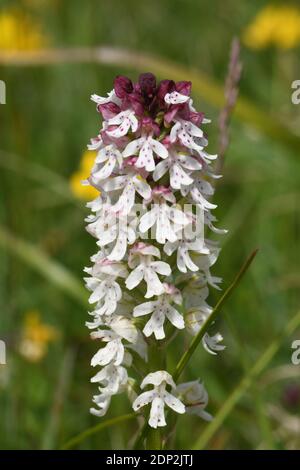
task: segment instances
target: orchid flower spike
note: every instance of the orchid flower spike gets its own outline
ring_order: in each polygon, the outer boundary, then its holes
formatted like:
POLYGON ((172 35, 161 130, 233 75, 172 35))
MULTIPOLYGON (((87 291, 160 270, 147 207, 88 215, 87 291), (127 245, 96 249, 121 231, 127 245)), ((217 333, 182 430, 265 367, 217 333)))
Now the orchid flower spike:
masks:
MULTIPOLYGON (((102 118, 102 126, 87 148, 97 153, 89 178, 83 183, 93 186, 99 193, 98 198, 86 204, 92 213, 86 218, 88 232, 96 239, 97 251, 91 258, 91 266, 85 268, 86 287, 90 291, 91 319, 85 323, 91 331, 91 338, 102 345, 91 360, 91 365, 98 369, 91 381, 98 384, 99 394, 94 396, 91 414, 105 416, 114 395, 131 390, 132 408, 137 412, 149 417, 149 425, 154 428, 166 426, 165 407, 178 413, 193 413, 208 421, 212 417, 206 410, 208 395, 203 385, 198 380, 176 385, 169 372, 165 370, 166 345, 182 334, 196 335, 213 310, 207 303, 210 287, 220 290, 221 279, 211 273, 220 251, 216 243, 208 240, 206 232, 210 230, 218 234, 225 232, 212 224, 217 221, 211 211, 217 206, 210 201, 214 191, 212 181, 220 176, 213 173, 212 162, 218 157, 205 151, 208 143, 203 127, 210 121, 194 108, 191 96, 191 82, 166 80, 158 82, 152 73, 142 73, 135 84, 126 76, 117 76, 112 90, 104 97, 94 94, 91 98, 102 118), (138 395, 138 389, 150 388, 138 395), (140 381, 137 371, 145 378, 140 381), (148 405, 151 411, 144 411, 148 405)), ((211 337, 207 332, 203 337, 202 343, 205 350, 214 355, 223 349, 221 333, 214 332, 211 337)))

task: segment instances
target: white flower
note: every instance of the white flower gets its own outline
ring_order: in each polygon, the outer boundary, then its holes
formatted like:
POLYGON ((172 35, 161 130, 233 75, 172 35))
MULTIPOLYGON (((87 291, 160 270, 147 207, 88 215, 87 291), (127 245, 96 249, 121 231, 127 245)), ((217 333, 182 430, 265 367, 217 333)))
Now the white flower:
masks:
POLYGON ((160 253, 158 249, 150 245, 146 245, 149 254, 143 254, 148 252, 144 249, 145 244, 140 244, 144 246, 140 250, 139 247, 132 249, 129 261, 129 267, 134 268, 127 278, 126 281, 126 287, 130 290, 134 289, 144 279, 147 285, 147 291, 145 295, 146 298, 150 298, 154 295, 161 295, 164 291, 164 287, 157 274, 167 276, 171 274, 171 268, 167 263, 160 261, 153 261, 152 256, 160 257, 160 253))
POLYGON ((134 111, 130 110, 123 111, 107 121, 108 126, 119 126, 113 130, 107 130, 106 133, 110 136, 115 138, 119 138, 127 134, 130 128, 134 132, 136 132, 138 127, 138 121, 135 115, 134 111))
POLYGON ((95 328, 102 324, 101 316, 104 315, 108 316, 115 312, 118 303, 123 295, 120 287, 116 280, 117 277, 126 277, 128 273, 125 266, 121 263, 113 262, 106 259, 108 258, 101 258, 103 254, 101 252, 97 255, 99 258, 93 268, 85 268, 85 271, 92 277, 85 278, 86 286, 92 293, 89 299, 89 304, 97 303, 95 310, 90 314, 95 317, 93 322, 87 322, 86 324, 90 329, 95 328))
POLYGON ((225 229, 219 229, 214 226, 212 222, 216 222, 217 220, 217 219, 214 215, 207 211, 205 211, 204 214, 204 223, 208 226, 210 230, 217 234, 226 234, 228 231, 225 229))
MULTIPOLYGON (((86 219, 88 232, 96 238, 99 251, 91 257, 92 267, 84 270, 90 276, 84 279, 90 292, 91 320, 85 324, 92 330, 91 338, 103 342, 91 361, 92 366, 102 367, 90 381, 98 384, 99 392, 93 399, 95 405, 90 412, 97 416, 104 416, 110 404, 112 396, 130 388, 134 411, 150 404, 149 425, 155 428, 166 425, 164 410, 166 405, 178 413, 194 413, 208 420, 212 418, 205 410, 208 400, 207 392, 199 381, 190 382, 176 386, 170 374, 164 370, 148 374, 141 383, 141 389, 150 386, 138 396, 132 394, 134 379, 128 376, 128 367, 140 374, 144 369, 141 359, 135 363, 137 353, 143 361, 152 360, 148 337, 154 337, 151 341, 165 339, 165 325, 170 322, 170 330, 186 328, 191 335, 196 335, 213 312, 206 300, 209 294, 208 285, 217 288, 222 279, 212 275, 211 271, 220 251, 216 243, 204 238, 204 229, 207 228, 217 233, 225 233, 212 225, 217 219, 209 212, 217 206, 210 201, 214 191, 212 181, 220 176, 213 173, 212 161, 218 156, 206 153, 208 141, 199 125, 194 124, 201 120, 201 126, 207 122, 194 108, 192 99, 188 96, 191 86, 189 82, 174 83, 167 80, 157 85, 155 77, 149 73, 140 75, 138 83, 133 83, 129 78, 121 76, 116 79, 115 88, 105 97, 95 95, 91 96, 103 118, 102 128, 88 147, 98 152, 91 172, 83 184, 90 185, 100 192, 99 197, 87 204, 91 213, 86 219), (149 233, 154 245, 144 243, 149 233), (183 304, 186 314, 181 315, 183 304)), ((220 332, 212 336, 205 332, 202 339, 203 346, 211 355, 223 349, 220 332)))
POLYGON ((142 135, 142 137, 132 141, 127 145, 123 153, 123 158, 135 155, 139 152, 139 156, 136 162, 136 167, 141 168, 145 168, 148 172, 153 171, 155 167, 155 163, 153 153, 160 157, 164 159, 168 157, 168 150, 162 143, 157 140, 153 139, 152 135, 142 135))
MULTIPOLYGON (((197 290, 195 297, 196 302, 198 302, 198 306, 188 310, 186 317, 186 322, 187 330, 191 335, 196 336, 199 331, 202 327, 205 322, 210 315, 213 309, 207 304, 205 300, 209 293, 208 289, 209 288, 205 287, 200 290, 197 290)), ((213 336, 211 336, 206 332, 202 339, 202 344, 206 351, 214 355, 217 353, 214 351, 220 351, 226 348, 224 345, 219 344, 223 339, 222 335, 218 333, 213 336)))
POLYGON ((202 138, 203 136, 203 131, 198 127, 194 124, 192 122, 180 119, 181 120, 176 120, 174 125, 171 130, 170 135, 170 140, 173 144, 179 137, 179 140, 184 139, 185 136, 202 138))
MULTIPOLYGON (((205 300, 209 293, 208 288, 204 287, 203 289, 199 289, 198 298, 199 299, 195 298, 195 301, 198 301, 199 305, 188 310, 185 319, 187 330, 192 336, 196 336, 203 324, 207 319, 211 313, 212 309, 205 301, 205 300)), ((197 292, 194 296, 197 297, 197 292)))
POLYGON ((205 247, 202 239, 197 239, 193 241, 185 240, 186 239, 181 239, 174 242, 168 242, 164 245, 164 249, 165 253, 169 256, 177 249, 177 266, 179 270, 184 273, 187 273, 187 270, 194 272, 199 270, 199 268, 192 260, 189 251, 194 251, 198 253, 207 254, 209 253, 209 250, 205 247))
POLYGON ((123 388, 124 388, 127 383, 128 379, 128 375, 127 371, 124 367, 120 366, 116 366, 112 364, 108 364, 108 365, 102 368, 91 380, 92 383, 99 383, 104 385, 98 388, 103 393, 111 395, 118 393, 123 388))
POLYGON ((112 363, 117 366, 123 362, 125 349, 122 342, 122 338, 118 335, 108 330, 99 330, 92 333, 91 337, 94 339, 100 339, 108 344, 99 350, 93 357, 90 364, 94 367, 97 366, 104 366, 110 363, 112 363))
POLYGON ((105 147, 99 151, 97 156, 95 160, 96 165, 105 163, 101 168, 96 170, 97 171, 92 170, 92 178, 95 183, 96 184, 109 177, 115 169, 117 165, 122 166, 122 161, 123 161, 121 152, 117 148, 114 144, 112 144, 105 147))
POLYGON ((164 98, 165 102, 168 104, 179 104, 187 102, 190 99, 189 96, 178 93, 180 92, 174 91, 170 93, 167 93, 164 98))
POLYGON ((197 179, 195 178, 193 182, 190 186, 185 187, 181 187, 181 192, 184 197, 189 193, 193 201, 201 207, 205 211, 211 210, 216 208, 217 206, 206 199, 203 195, 210 196, 213 194, 213 189, 211 185, 206 181, 198 177, 197 179))
POLYGON ((138 222, 135 214, 117 214, 110 202, 110 199, 106 197, 106 203, 103 202, 102 198, 95 199, 89 206, 97 214, 88 216, 85 220, 88 222, 87 229, 89 233, 98 238, 97 245, 102 248, 110 246, 110 250, 107 248, 106 256, 108 260, 115 261, 120 261, 125 255, 127 247, 127 244, 132 244, 136 241, 137 232, 136 227, 138 222))
POLYGON ((186 412, 189 414, 193 414, 198 416, 202 418, 207 421, 211 421, 212 417, 205 409, 208 403, 208 395, 202 383, 198 380, 180 384, 176 387, 176 391, 179 397, 184 403, 186 407, 186 412))
POLYGON ((152 191, 154 202, 150 210, 141 217, 139 228, 142 233, 146 233, 151 227, 155 227, 155 237, 158 243, 164 244, 168 240, 172 242, 177 240, 176 230, 177 231, 188 224, 188 219, 182 210, 178 209, 174 204, 169 206, 166 201, 170 200, 175 203, 176 199, 170 198, 170 195, 173 196, 167 188, 159 187, 152 191))
POLYGON ((123 259, 126 253, 127 245, 135 243, 136 237, 136 224, 135 219, 133 219, 127 215, 121 215, 117 216, 115 212, 111 211, 105 219, 101 218, 96 226, 96 232, 99 237, 97 244, 98 246, 103 247, 110 245, 115 242, 110 253, 107 258, 112 261, 119 261, 123 259))
POLYGON ((128 171, 128 174, 115 177, 103 183, 103 187, 105 191, 113 191, 123 189, 123 191, 116 204, 112 208, 114 212, 119 212, 124 215, 129 213, 133 206, 135 202, 135 195, 136 191, 143 199, 150 199, 151 195, 151 188, 144 178, 141 175, 128 171))
POLYGON ((99 238, 99 232, 98 228, 100 224, 101 230, 102 230, 103 221, 108 217, 111 212, 112 205, 110 199, 107 195, 101 195, 86 205, 88 206, 93 213, 86 217, 85 221, 88 223, 86 229, 93 237, 99 238))
POLYGON ((203 131, 191 122, 183 120, 176 120, 175 124, 172 128, 170 135, 170 139, 173 143, 178 140, 186 148, 197 152, 200 156, 203 161, 209 164, 213 160, 217 159, 217 155, 211 155, 207 153, 204 149, 208 142, 203 136, 203 131))
POLYGON ((97 302, 107 295, 107 291, 110 289, 115 292, 117 297, 119 296, 120 288, 118 284, 114 281, 118 277, 126 277, 128 273, 126 268, 123 263, 110 261, 105 258, 101 260, 92 267, 94 268, 85 268, 85 272, 86 272, 92 276, 89 278, 85 278, 87 288, 93 292, 89 299, 89 303, 93 303, 97 302))
POLYGON ((159 296, 157 300, 143 303, 134 308, 133 315, 135 317, 143 316, 152 313, 150 320, 148 321, 143 330, 146 337, 150 336, 154 333, 156 339, 159 340, 165 338, 164 323, 166 318, 178 329, 184 329, 184 320, 182 316, 171 304, 172 301, 179 305, 182 303, 182 297, 179 290, 168 284, 164 284, 165 293, 159 296))
POLYGON ((220 250, 216 245, 211 242, 206 242, 208 249, 209 247, 210 253, 207 255, 199 255, 195 253, 196 262, 199 268, 199 273, 197 274, 199 282, 203 284, 207 283, 216 289, 221 291, 221 288, 217 285, 222 282, 222 278, 211 275, 210 271, 210 267, 214 265, 217 260, 220 250))
POLYGON ((218 353, 215 351, 220 351, 225 349, 224 345, 219 344, 223 339, 222 334, 218 333, 213 336, 210 336, 207 332, 202 339, 202 343, 207 352, 211 354, 215 355, 218 353))
POLYGON ((105 104, 110 102, 114 102, 114 103, 119 105, 121 101, 120 100, 116 95, 114 89, 113 90, 108 93, 107 92, 107 97, 102 97, 96 94, 92 94, 90 99, 99 105, 105 104))
POLYGON ((170 184, 173 189, 181 189, 182 186, 187 186, 193 183, 193 179, 190 175, 191 172, 195 170, 200 170, 202 166, 200 162, 195 158, 191 156, 182 153, 178 153, 175 151, 169 151, 169 156, 164 160, 158 163, 153 173, 153 177, 154 181, 158 181, 169 170, 170 178, 170 184))
MULTIPOLYGON (((217 158, 217 156, 207 156, 205 151, 203 150, 205 142, 201 137, 194 137, 190 132, 194 133, 192 129, 197 128, 196 126, 188 129, 183 125, 183 127, 180 122, 177 122, 172 130, 173 130, 172 139, 178 140, 181 145, 192 151, 196 151, 205 161, 210 160, 217 158)), ((199 132, 201 132, 199 128, 199 132)))
POLYGON ((90 140, 90 144, 87 145, 88 150, 94 151, 100 149, 103 144, 103 141, 101 135, 96 136, 98 137, 93 138, 90 140))
POLYGON ((106 413, 109 407, 111 400, 111 395, 109 394, 102 394, 102 393, 98 395, 94 395, 93 400, 93 402, 97 405, 99 409, 94 408, 90 408, 90 413, 98 417, 103 417, 106 413))
POLYGON ((110 363, 118 367, 123 362, 125 351, 122 341, 124 339, 133 344, 137 339, 137 330, 130 320, 124 317, 118 316, 113 318, 105 323, 105 329, 99 329, 91 333, 91 339, 101 339, 102 341, 107 343, 107 345, 99 350, 92 358, 91 363, 92 367, 99 365, 104 366, 110 363))
POLYGON ((185 413, 185 407, 181 401, 166 390, 167 384, 171 386, 174 391, 176 386, 170 374, 165 371, 158 371, 149 374, 145 377, 141 385, 142 390, 146 385, 153 384, 154 388, 150 391, 143 392, 142 394, 137 397, 132 406, 135 412, 142 407, 151 403, 151 407, 149 421, 149 425, 154 428, 161 427, 166 425, 164 410, 165 405, 166 405, 179 414, 185 413))

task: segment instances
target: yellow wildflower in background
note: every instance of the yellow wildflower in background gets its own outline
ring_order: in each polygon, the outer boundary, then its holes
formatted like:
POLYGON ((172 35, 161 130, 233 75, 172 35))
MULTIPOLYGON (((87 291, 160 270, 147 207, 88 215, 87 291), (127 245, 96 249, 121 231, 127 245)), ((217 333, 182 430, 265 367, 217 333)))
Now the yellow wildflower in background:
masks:
POLYGON ((21 335, 19 350, 20 354, 28 360, 32 362, 37 362, 43 359, 47 352, 49 343, 55 341, 59 335, 58 330, 54 327, 47 324, 42 324, 39 311, 29 311, 25 316, 23 329, 21 335))
POLYGON ((35 23, 29 16, 21 12, 14 10, 3 10, 0 14, 0 50, 16 51, 33 50, 45 47, 47 41, 46 37, 42 32, 40 25, 35 23))
POLYGON ((291 5, 269 5, 262 9, 257 15, 253 21, 246 29, 243 35, 243 41, 249 48, 261 49, 273 45, 285 49, 292 48, 300 44, 300 9, 291 5))
POLYGON ((79 170, 72 175, 70 179, 70 183, 71 189, 74 195, 79 198, 85 200, 91 200, 96 198, 100 194, 97 190, 91 186, 85 186, 80 183, 89 176, 95 160, 97 153, 96 151, 85 151, 82 156, 79 170))

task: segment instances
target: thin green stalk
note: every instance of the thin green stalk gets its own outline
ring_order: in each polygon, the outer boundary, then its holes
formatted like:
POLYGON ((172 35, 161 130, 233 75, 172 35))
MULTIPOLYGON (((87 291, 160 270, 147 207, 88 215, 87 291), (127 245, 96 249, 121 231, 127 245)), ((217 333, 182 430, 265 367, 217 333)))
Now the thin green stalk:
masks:
MULTIPOLYGON (((184 369, 195 351, 201 340, 211 324, 214 322, 221 308, 225 302, 229 297, 233 291, 238 285, 244 275, 255 257, 259 249, 254 250, 243 265, 235 278, 233 282, 228 288, 222 296, 218 302, 210 315, 202 326, 196 337, 193 340, 189 348, 183 355, 177 365, 173 374, 173 378, 176 383, 184 369)), ((149 429, 147 422, 145 422, 137 438, 133 448, 138 449, 142 447, 143 443, 147 437, 149 429)))
POLYGON ((219 313, 221 308, 237 286, 240 282, 244 274, 245 274, 256 255, 258 251, 257 248, 247 259, 236 276, 232 283, 224 293, 218 302, 210 315, 203 324, 200 330, 191 343, 187 351, 183 355, 179 361, 174 371, 173 376, 175 382, 178 380, 187 364, 191 358, 203 337, 207 331, 210 325, 215 321, 217 316, 219 313))
POLYGON ((265 404, 260 388, 259 388, 255 382, 252 387, 254 397, 254 401, 255 409, 259 425, 260 433, 261 431, 262 442, 264 443, 268 450, 273 450, 277 449, 276 441, 272 432, 271 422, 270 421, 265 404))
POLYGON ((136 418, 136 413, 132 413, 119 416, 100 423, 90 428, 75 436, 62 445, 61 450, 67 450, 75 447, 83 441, 89 437, 101 431, 110 427, 136 418))
POLYGON ((42 275, 55 286, 78 302, 86 307, 87 303, 87 293, 80 282, 71 272, 58 262, 53 260, 44 252, 36 246, 17 237, 2 227, 0 225, 0 246, 9 251, 25 262, 42 275))
POLYGON ((201 435, 192 449, 204 449, 218 430, 243 395, 268 365, 278 351, 282 342, 294 332, 296 328, 300 326, 300 310, 287 324, 278 338, 274 340, 240 382, 225 402, 217 414, 201 435))
MULTIPOLYGON (((164 342, 158 346, 156 341, 152 339, 150 343, 149 352, 149 373, 154 371, 163 370, 166 368, 165 351, 164 342)), ((151 450, 158 450, 162 449, 162 431, 160 428, 154 429, 151 428, 147 434, 146 445, 146 449, 151 450)))

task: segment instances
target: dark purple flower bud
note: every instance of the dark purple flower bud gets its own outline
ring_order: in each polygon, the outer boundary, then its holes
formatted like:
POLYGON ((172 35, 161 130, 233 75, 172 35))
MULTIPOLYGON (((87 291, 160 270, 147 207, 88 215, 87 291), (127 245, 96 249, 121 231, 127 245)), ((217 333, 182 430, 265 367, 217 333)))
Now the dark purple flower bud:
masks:
POLYGON ((123 103, 125 107, 131 107, 134 111, 137 116, 142 116, 144 112, 144 108, 141 95, 136 92, 133 92, 127 96, 125 102, 123 103))
POLYGON ((300 386, 297 384, 289 384, 284 390, 282 398, 284 404, 288 407, 292 408, 299 407, 300 403, 300 386))
POLYGON ((117 96, 118 97, 122 99, 124 98, 133 91, 133 86, 132 82, 128 77, 119 75, 115 78, 114 83, 114 89, 117 96))
POLYGON ((175 88, 176 86, 176 91, 184 95, 185 95, 189 96, 191 91, 192 83, 189 81, 179 81, 178 83, 177 81, 175 88))
POLYGON ((142 120, 142 128, 148 133, 153 133, 157 136, 159 136, 160 132, 160 128, 158 125, 152 118, 148 117, 144 117, 142 120))
POLYGON ((112 102, 110 102, 108 103, 102 104, 97 106, 98 111, 101 112, 102 115, 105 120, 111 119, 112 118, 121 112, 121 110, 119 106, 112 102))
POLYGON ((140 88, 142 95, 147 103, 151 102, 155 94, 156 90, 156 77, 151 73, 144 73, 139 76, 139 82, 140 88))
POLYGON ((178 112, 182 107, 181 105, 171 105, 167 112, 165 114, 164 119, 167 124, 169 124, 171 123, 178 112))
POLYGON ((189 115, 189 120, 196 125, 198 125, 199 126, 202 122, 204 118, 204 113, 198 112, 190 112, 189 115))
POLYGON ((159 85, 158 87, 157 94, 158 99, 162 102, 164 102, 164 98, 167 93, 170 93, 175 90, 175 85, 174 81, 170 80, 162 80, 159 85))

